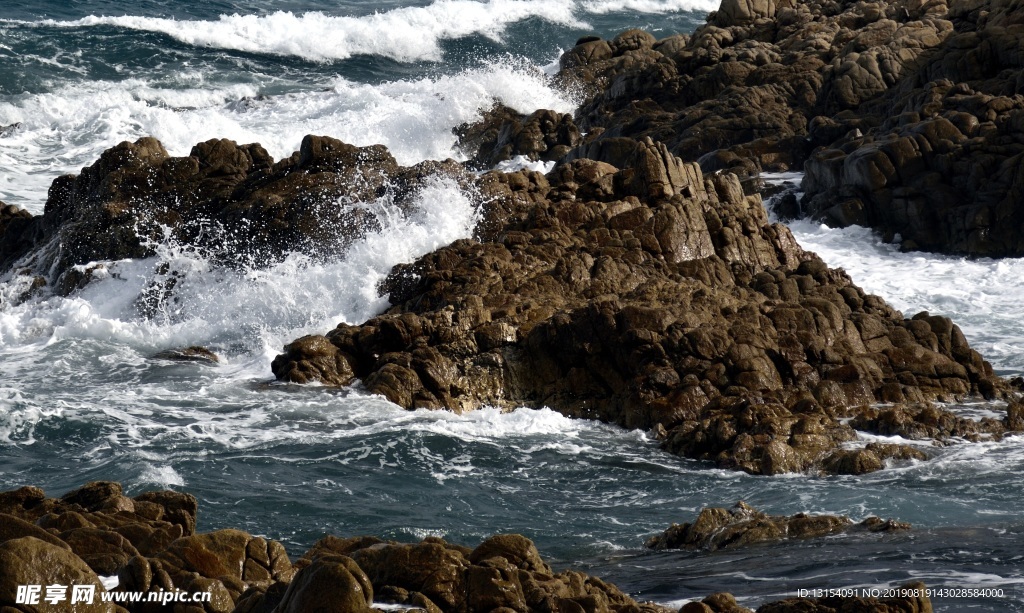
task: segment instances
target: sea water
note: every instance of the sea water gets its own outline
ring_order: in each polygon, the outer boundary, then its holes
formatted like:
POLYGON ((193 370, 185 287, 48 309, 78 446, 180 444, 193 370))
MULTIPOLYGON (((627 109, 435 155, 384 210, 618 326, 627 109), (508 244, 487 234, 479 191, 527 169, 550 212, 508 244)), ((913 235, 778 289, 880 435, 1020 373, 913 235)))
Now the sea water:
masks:
MULTIPOLYGON (((238 528, 281 541, 295 558, 324 534, 379 536, 407 542, 434 535, 471 546, 497 532, 528 535, 558 568, 577 567, 612 581, 638 598, 674 605, 718 591, 732 591, 748 606, 815 588, 891 586, 919 578, 930 586, 1002 588, 1003 598, 937 599, 937 610, 1024 611, 1024 523, 1020 519, 1024 438, 939 447, 917 442, 932 458, 860 477, 750 476, 667 454, 646 433, 561 416, 551 410, 410 412, 356 390, 274 385, 268 364, 287 341, 346 322, 358 323, 387 307, 375 288, 393 266, 469 234, 477 216, 475 199, 449 181, 434 179, 420 191, 408 215, 384 198, 371 205, 383 225, 328 262, 294 254, 268 266, 218 270, 198 251, 166 241, 153 259, 112 263, 107 275, 71 298, 42 295, 13 307, 23 281, 0 278, 0 490, 32 484, 55 496, 91 480, 120 480, 132 494, 159 487, 189 491, 200 499, 199 529, 238 528), (914 531, 889 535, 848 535, 722 552, 648 552, 642 541, 674 522, 691 521, 703 506, 729 506, 739 499, 775 515, 803 512, 892 517, 915 524, 914 531), (175 300, 148 320, 137 315, 132 301, 166 267, 182 274, 175 300), (158 351, 190 345, 209 346, 223 359, 215 366, 153 360, 158 351)), ((631 26, 649 29, 659 37, 693 30, 717 4, 708 0, 447 0, 406 2, 274 1, 104 1, 55 3, 32 0, 0 6, 0 127, 0 177, 0 200, 40 214, 53 178, 78 171, 120 141, 155 135, 174 156, 211 137, 261 143, 277 158, 291 154, 306 133, 329 135, 359 145, 386 144, 401 164, 461 157, 451 130, 499 101, 525 113, 541 107, 571 113, 578 100, 548 84, 559 54, 583 34, 612 35, 631 26)), ((972 260, 900 252, 864 229, 836 230, 798 221, 791 225, 800 243, 909 315, 924 310, 953 317, 976 348, 1005 376, 1024 373, 1022 260, 972 260)), ((979 404, 955 409, 973 415, 991 414, 995 407, 979 404)))

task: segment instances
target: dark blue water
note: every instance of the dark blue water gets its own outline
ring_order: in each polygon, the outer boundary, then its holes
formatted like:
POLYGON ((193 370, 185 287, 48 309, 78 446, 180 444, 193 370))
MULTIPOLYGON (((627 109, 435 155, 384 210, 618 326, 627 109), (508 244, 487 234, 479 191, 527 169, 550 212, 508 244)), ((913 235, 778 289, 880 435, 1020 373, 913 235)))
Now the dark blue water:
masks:
MULTIPOLYGON (((153 260, 110 264, 115 274, 72 298, 45 296, 12 307, 22 281, 0 277, 0 489, 33 483, 56 495, 94 479, 119 480, 133 493, 164 486, 186 490, 200 498, 200 530, 235 527, 283 541, 294 558, 324 534, 372 534, 406 541, 437 534, 469 546, 498 531, 526 533, 557 566, 582 566, 643 598, 671 604, 728 589, 752 605, 806 588, 887 586, 918 577, 933 586, 1002 588, 1006 598, 937 601, 938 610, 1021 611, 1022 584, 1024 439, 927 449, 934 459, 857 478, 826 478, 810 475, 762 478, 727 472, 663 453, 645 435, 547 412, 409 413, 357 391, 271 386, 269 364, 282 345, 300 335, 366 319, 384 306, 373 289, 392 266, 471 232, 473 204, 456 186, 440 181, 423 191, 414 215, 395 218, 332 264, 294 257, 267 269, 230 273, 209 268, 201 254, 167 243, 153 260), (690 521, 703 506, 728 506, 741 499, 770 513, 820 512, 897 517, 918 527, 908 534, 840 537, 719 553, 644 551, 641 542, 674 522, 690 521), (178 313, 142 321, 130 305, 162 262, 182 272, 178 313), (149 358, 164 348, 207 345, 224 357, 220 366, 176 365, 149 358)), ((651 29, 659 36, 691 31, 714 6, 677 0, 371 2, 167 2, 6 2, 0 9, 0 125, 21 124, 0 137, 0 200, 40 212, 53 177, 80 169, 118 141, 155 134, 173 154, 185 154, 195 142, 218 136, 264 144, 277 158, 291 153, 306 133, 328 134, 361 145, 383 142, 403 164, 458 155, 451 130, 498 100, 525 112, 544 107, 571 113, 576 99, 548 83, 558 55, 583 34, 610 36, 631 26, 651 29)), ((1020 330, 1019 261, 966 263, 885 252, 862 233, 808 228, 797 235, 902 309, 950 313, 1003 372, 1024 372, 1024 335, 1020 330)))

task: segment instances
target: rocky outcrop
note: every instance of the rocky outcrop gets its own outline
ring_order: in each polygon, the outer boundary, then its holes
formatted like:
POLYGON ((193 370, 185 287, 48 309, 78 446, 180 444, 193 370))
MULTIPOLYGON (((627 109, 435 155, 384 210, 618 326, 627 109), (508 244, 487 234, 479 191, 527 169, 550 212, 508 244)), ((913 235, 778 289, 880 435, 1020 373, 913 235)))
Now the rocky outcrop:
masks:
POLYGON ((459 241, 394 270, 383 285, 393 305, 387 312, 360 325, 342 324, 328 333, 295 340, 273 362, 274 375, 285 381, 345 386, 356 383, 406 408, 551 407, 569 416, 593 418, 631 428, 658 428, 668 450, 754 473, 769 474, 851 464, 823 461, 856 433, 838 419, 859 403, 916 401, 978 393, 993 397, 1003 386, 950 320, 925 313, 907 319, 798 246, 784 226, 769 224, 758 196, 746 196, 734 174, 704 174, 696 164, 683 163, 659 143, 607 137, 579 150, 588 157, 565 162, 546 176, 527 171, 484 174, 478 188, 484 201, 475 238, 459 241))
MULTIPOLYGON (((91 550, 79 550, 54 528, 44 528, 42 520, 58 512, 69 522, 73 513, 88 513, 95 523, 101 516, 122 527, 143 522, 138 514, 124 509, 128 501, 161 508, 169 517, 195 519, 194 497, 166 491, 125 498, 118 483, 95 482, 55 500, 33 486, 0 493, 0 512, 35 520, 0 521, 0 608, 27 612, 51 610, 52 606, 41 598, 39 607, 16 603, 18 585, 94 585, 93 603, 77 602, 74 611, 110 613, 154 613, 172 610, 208 613, 306 613, 310 611, 365 613, 387 604, 430 613, 482 613, 495 610, 534 613, 669 613, 669 609, 655 604, 638 602, 610 583, 574 570, 555 571, 542 557, 531 540, 518 534, 498 534, 470 549, 432 536, 418 543, 397 543, 373 537, 323 537, 292 566, 282 544, 231 529, 183 536, 154 551, 132 557, 117 570, 119 592, 210 594, 206 602, 171 602, 125 599, 125 607, 101 601, 105 590, 93 568, 82 559, 91 550)), ((720 528, 740 536, 729 542, 755 542, 767 523, 783 522, 791 536, 818 534, 849 521, 844 518, 770 517, 741 505, 731 511, 707 509, 700 516, 718 511, 742 515, 720 523, 720 528)), ((823 611, 929 612, 928 598, 908 593, 908 599, 794 599, 763 605, 758 611, 782 612, 823 611)), ((745 611, 730 594, 721 593, 685 605, 681 611, 737 613, 745 611)), ((715 521, 702 521, 705 529, 715 521)), ((880 524, 895 529, 903 525, 880 524)))
POLYGON ((728 168, 743 176, 763 170, 800 170, 806 164, 803 211, 832 224, 876 227, 890 240, 901 237, 904 248, 990 256, 1024 255, 1021 167, 1024 150, 1024 54, 1020 36, 1021 6, 1004 0, 987 0, 962 4, 898 0, 853 3, 728 0, 691 35, 677 35, 661 40, 633 30, 611 40, 583 39, 562 57, 559 80, 589 94, 574 120, 589 141, 612 137, 649 137, 667 144, 671 152, 687 161, 699 161, 705 172, 728 168))
MULTIPOLYGON (((18 262, 18 268, 49 276, 49 284, 57 294, 66 295, 82 288, 106 262, 154 255, 159 245, 169 240, 200 250, 215 263, 261 265, 294 250, 327 258, 366 231, 381 227, 367 205, 384 198, 404 209, 426 177, 442 175, 467 180, 467 172, 454 162, 425 162, 410 168, 400 168, 384 146, 355 147, 327 137, 307 136, 293 155, 276 163, 260 145, 240 145, 228 140, 212 140, 195 146, 188 157, 171 157, 155 138, 143 138, 134 143, 125 142, 104 152, 98 161, 75 176, 61 176, 52 184, 43 215, 34 217, 11 206, 0 207, 0 274, 18 262)), ((138 301, 141 312, 151 314, 170 293, 178 280, 178 271, 163 269, 138 301)))
POLYGON ((0 534, 1 539, 13 529, 13 536, 31 536, 70 549, 96 573, 104 575, 116 574, 131 558, 141 555, 154 555, 179 538, 194 534, 197 505, 194 496, 172 492, 155 492, 132 498, 125 497, 118 483, 94 482, 66 494, 59 499, 47 498, 41 489, 28 487, 0 494, 0 515, 14 519, 0 534))
POLYGON ((794 598, 766 604, 757 609, 757 613, 832 613, 838 611, 845 611, 861 613, 931 613, 933 610, 926 586, 920 582, 914 582, 891 589, 895 596, 887 598, 853 597, 794 598))
POLYGON ((527 116, 520 114, 500 103, 486 112, 480 121, 459 126, 455 131, 459 139, 459 146, 469 157, 469 163, 473 168, 490 169, 503 161, 522 156, 532 161, 556 161, 562 159, 574 147, 580 144, 583 138, 571 115, 558 113, 550 110, 538 110, 527 116))
POLYGON ((860 224, 879 228, 891 241, 901 237, 904 250, 923 250, 986 256, 1021 256, 1024 252, 1021 230, 1024 226, 1024 210, 1019 206, 1024 194, 1024 50, 1019 32, 1024 10, 1013 2, 996 1, 942 5, 933 9, 953 26, 948 36, 915 66, 913 73, 857 111, 868 118, 868 128, 850 131, 809 158, 806 167, 804 207, 808 212, 836 225, 860 224))
POLYGON ((645 543, 646 547, 657 550, 674 549, 700 549, 710 551, 742 547, 758 543, 768 543, 790 538, 805 539, 858 530, 873 532, 885 532, 910 529, 910 524, 870 517, 858 523, 845 516, 796 514, 792 516, 772 516, 757 510, 740 501, 730 509, 720 508, 704 508, 693 523, 674 524, 661 534, 651 538, 645 543))
MULTIPOLYGON (((0 533, 0 606, 15 604, 17 585, 33 584, 95 585, 97 593, 105 591, 96 573, 118 575, 118 592, 211 594, 209 600, 190 610, 225 613, 334 611, 343 612, 369 611, 374 602, 397 604, 433 612, 466 613, 499 609, 520 612, 666 613, 663 607, 638 603, 612 585, 574 570, 554 572, 529 539, 512 533, 493 536, 472 549, 430 538, 415 544, 388 542, 372 537, 337 538, 329 535, 316 544, 293 566, 281 543, 231 529, 195 534, 195 498, 172 492, 151 492, 127 499, 117 483, 96 481, 55 500, 32 486, 0 494, 0 533), (185 520, 189 533, 162 544, 129 541, 125 533, 144 532, 153 526, 153 514, 175 521, 185 520), (135 554, 127 558, 117 555, 136 545, 135 554)), ((170 610, 158 601, 125 602, 130 613, 146 613, 170 610)), ((95 597, 93 606, 75 610, 111 612, 122 610, 95 597)))

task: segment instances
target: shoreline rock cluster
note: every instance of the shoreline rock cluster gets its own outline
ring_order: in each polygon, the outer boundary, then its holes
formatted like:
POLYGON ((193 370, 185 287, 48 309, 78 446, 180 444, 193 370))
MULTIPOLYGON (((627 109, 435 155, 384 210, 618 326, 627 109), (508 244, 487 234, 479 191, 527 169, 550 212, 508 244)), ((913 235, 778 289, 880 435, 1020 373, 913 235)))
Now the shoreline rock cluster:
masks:
POLYGON ((761 171, 804 170, 802 213, 836 226, 861 225, 874 228, 890 241, 900 240, 904 249, 994 257, 1024 255, 1022 189, 1024 178, 1024 48, 1021 35, 1022 7, 1008 0, 961 2, 904 0, 855 2, 766 0, 726 0, 694 33, 657 40, 645 31, 628 31, 609 41, 587 36, 562 57, 560 79, 586 94, 574 123, 591 141, 625 136, 658 140, 685 161, 698 161, 705 172, 727 169, 749 177, 761 171))
MULTIPOLYGON (((77 604, 75 611, 113 613, 187 613, 307 613, 311 611, 369 612, 384 603, 429 613, 470 613, 492 611, 527 613, 669 613, 665 606, 637 602, 611 584, 575 570, 554 571, 527 537, 511 534, 494 535, 472 549, 430 537, 418 543, 397 543, 373 537, 324 537, 293 563, 281 543, 232 529, 196 533, 197 501, 192 495, 169 491, 151 492, 128 498, 116 482, 92 482, 59 498, 48 498, 40 488, 27 487, 0 493, 0 608, 26 612, 56 610, 45 602, 37 606, 16 603, 18 585, 92 585, 98 595, 107 591, 99 576, 117 576, 115 591, 148 593, 181 591, 211 593, 210 602, 163 605, 151 602, 103 602, 97 595, 91 604, 77 604)), ((682 611, 746 612, 730 594, 717 594, 683 607, 682 611)), ((815 610, 816 600, 793 599, 761 606, 758 611, 793 612, 815 610)), ((898 611, 929 611, 930 604, 925 597, 900 600, 898 611)), ((842 610, 889 612, 884 601, 853 602, 859 607, 842 610)))
POLYGON ((805 539, 858 531, 871 533, 903 531, 911 528, 910 524, 890 519, 884 520, 873 516, 856 523, 846 516, 797 514, 792 516, 770 516, 740 501, 730 508, 704 508, 692 523, 674 524, 662 533, 646 540, 645 547, 656 550, 677 549, 696 549, 708 551, 737 548, 755 544, 776 542, 787 539, 805 539))
MULTIPOLYGON (((39 291, 71 295, 103 273, 104 262, 152 256, 165 240, 199 250, 222 266, 261 265, 296 250, 321 258, 338 257, 353 240, 382 226, 370 205, 381 200, 406 213, 429 181, 446 180, 475 195, 480 217, 472 236, 395 267, 380 288, 393 306, 368 321, 297 339, 271 365, 279 381, 362 387, 403 407, 468 411, 484 406, 552 408, 566 415, 654 431, 668 452, 755 474, 798 472, 858 474, 883 468, 886 462, 927 459, 920 447, 856 443, 856 430, 935 441, 992 439, 1024 425, 1012 385, 998 377, 950 319, 922 312, 907 318, 798 245, 785 225, 770 223, 759 196, 742 180, 758 170, 807 166, 808 199, 820 209, 834 210, 832 190, 860 186, 855 195, 841 194, 843 210, 866 210, 867 203, 909 197, 880 157, 921 155, 898 171, 899 180, 945 195, 934 181, 959 180, 961 152, 994 150, 985 159, 1010 173, 991 185, 1018 184, 1016 133, 1019 96, 1006 90, 1019 73, 1018 55, 999 56, 999 73, 978 83, 967 41, 989 55, 1010 48, 1018 8, 997 0, 980 0, 969 10, 944 3, 727 0, 694 34, 658 39, 634 29, 607 41, 587 37, 563 56, 558 80, 589 95, 575 117, 541 109, 525 117, 497 107, 478 123, 457 129, 472 162, 432 161, 402 168, 383 146, 356 147, 325 136, 307 136, 293 156, 275 162, 260 145, 213 140, 196 145, 187 157, 173 157, 152 137, 112 148, 79 174, 54 181, 42 216, 0 205, 0 271, 24 280, 26 300, 39 291), (1010 400, 1005 420, 969 421, 929 403, 971 396, 1010 400), (516 155, 557 162, 552 171, 470 172, 516 155), (930 79, 948 59, 966 76, 948 87, 930 79), (875 122, 895 98, 927 107, 875 122)), ((135 300, 140 315, 152 316, 173 300, 181 272, 164 268, 135 300)), ((162 359, 214 361, 201 347, 158 355, 162 359)), ((969 238, 979 226, 940 222, 969 238)), ((991 253, 1010 253, 987 233, 991 253)), ((942 209, 955 218, 965 208, 942 209)))

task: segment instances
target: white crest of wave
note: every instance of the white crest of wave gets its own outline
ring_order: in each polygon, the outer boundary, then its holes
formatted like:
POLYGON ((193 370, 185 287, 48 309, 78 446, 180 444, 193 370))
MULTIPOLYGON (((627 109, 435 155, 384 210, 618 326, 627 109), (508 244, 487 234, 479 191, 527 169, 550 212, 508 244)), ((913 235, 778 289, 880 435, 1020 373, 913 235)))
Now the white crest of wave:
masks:
POLYGON ((575 3, 570 0, 490 0, 483 2, 468 0, 438 0, 427 6, 405 7, 363 16, 331 16, 318 11, 299 14, 280 11, 266 15, 223 15, 216 21, 197 21, 135 16, 91 16, 75 21, 47 21, 46 25, 72 27, 108 25, 149 32, 159 32, 190 45, 266 54, 295 56, 314 61, 340 60, 361 54, 384 56, 401 62, 440 61, 443 55, 440 42, 478 34, 498 41, 508 25, 532 18, 538 18, 567 27, 584 28, 589 26, 574 16, 575 3))
POLYGON ((586 0, 580 4, 587 13, 596 14, 605 14, 621 12, 634 12, 650 14, 663 14, 681 12, 710 12, 718 9, 720 4, 719 0, 586 0))
POLYGON ((240 143, 260 142, 277 160, 292 154, 305 134, 329 135, 356 145, 384 144, 403 166, 429 159, 459 158, 453 127, 478 119, 480 112, 499 101, 525 114, 541 107, 571 113, 577 105, 570 95, 553 89, 540 69, 520 63, 500 62, 446 76, 368 85, 339 78, 328 90, 287 94, 254 101, 257 91, 248 84, 206 89, 199 74, 178 75, 180 89, 160 88, 141 78, 118 82, 96 82, 71 85, 51 93, 26 96, 0 104, 0 124, 22 123, 16 132, 0 140, 0 166, 6 170, 0 181, 0 200, 40 213, 50 184, 60 174, 74 173, 95 161, 104 150, 121 142, 151 135, 159 139, 172 155, 187 156, 195 143, 214 138, 228 138, 240 143))

